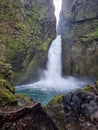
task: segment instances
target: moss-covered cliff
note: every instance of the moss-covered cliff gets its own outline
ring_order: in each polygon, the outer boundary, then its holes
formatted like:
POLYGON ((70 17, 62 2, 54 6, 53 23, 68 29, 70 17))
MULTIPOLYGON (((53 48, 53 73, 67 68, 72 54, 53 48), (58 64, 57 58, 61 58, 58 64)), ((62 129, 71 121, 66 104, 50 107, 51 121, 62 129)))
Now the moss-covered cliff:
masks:
POLYGON ((98 77, 98 5, 98 0, 75 0, 63 0, 61 15, 61 20, 59 26, 59 33, 62 33, 63 51, 62 59, 63 65, 63 72, 67 74, 87 76, 96 77, 98 77))
POLYGON ((47 51, 52 40, 54 39, 55 35, 55 24, 54 9, 53 5, 52 0, 25 0, 13 0, 15 1, 9 0, 0 0, 0 61, 6 62, 11 64, 14 72, 13 75, 13 79, 15 83, 26 82, 30 81, 33 79, 35 79, 37 74, 38 68, 44 68, 46 63, 47 57, 47 51))
POLYGON ((3 106, 8 105, 17 104, 17 100, 15 96, 15 88, 10 81, 11 81, 11 72, 12 74, 11 68, 9 64, 5 64, 1 62, 0 63, 0 108, 1 106, 5 107, 3 106))

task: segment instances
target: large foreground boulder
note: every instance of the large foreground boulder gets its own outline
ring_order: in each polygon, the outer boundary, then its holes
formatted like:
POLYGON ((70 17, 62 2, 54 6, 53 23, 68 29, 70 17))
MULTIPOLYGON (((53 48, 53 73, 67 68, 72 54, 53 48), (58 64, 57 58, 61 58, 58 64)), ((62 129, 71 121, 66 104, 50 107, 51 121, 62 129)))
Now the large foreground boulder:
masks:
POLYGON ((0 107, 0 130, 58 130, 56 126, 51 119, 43 110, 40 104, 41 103, 37 103, 29 100, 29 98, 28 98, 23 95, 20 95, 16 98, 18 98, 18 104, 19 102, 18 106, 10 107, 12 106, 3 108, 1 109, 0 107))
POLYGON ((82 92, 71 92, 63 96, 63 103, 66 119, 66 129, 69 130, 98 130, 98 124, 97 126, 98 122, 98 96, 95 95, 90 93, 82 92))
POLYGON ((35 102, 25 95, 21 94, 16 95, 15 92, 15 88, 11 82, 11 69, 10 65, 3 63, 0 62, 0 130, 58 130, 52 120, 43 110, 40 104, 35 102))
POLYGON ((71 92, 73 93, 69 93, 64 96, 63 97, 63 103, 65 114, 66 112, 69 118, 70 116, 69 121, 70 119, 73 120, 78 120, 78 119, 80 115, 84 116, 88 119, 92 121, 95 120, 97 120, 98 118, 98 96, 95 96, 95 95, 84 92, 71 92))
POLYGON ((98 130, 98 81, 96 81, 95 84, 88 85, 85 87, 79 90, 77 90, 73 92, 66 93, 65 95, 60 95, 55 97, 45 106, 45 110, 48 114, 53 120, 57 126, 59 130, 98 130))

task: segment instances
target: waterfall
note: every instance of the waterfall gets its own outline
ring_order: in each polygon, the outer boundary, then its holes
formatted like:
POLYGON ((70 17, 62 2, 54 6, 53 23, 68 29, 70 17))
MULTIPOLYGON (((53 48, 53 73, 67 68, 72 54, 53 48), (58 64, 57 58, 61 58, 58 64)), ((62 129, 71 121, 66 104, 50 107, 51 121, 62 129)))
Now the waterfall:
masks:
MULTIPOLYGON (((16 87, 16 89, 17 93, 21 92, 26 94, 32 98, 36 100, 42 102, 40 103, 45 104, 51 99, 55 96, 59 94, 62 94, 68 91, 70 91, 85 85, 85 82, 75 79, 77 78, 71 77, 62 77, 62 66, 61 61, 62 49, 61 36, 59 35, 57 35, 56 39, 52 42, 48 52, 48 54, 47 69, 43 71, 41 71, 41 77, 39 81, 32 84, 25 85, 19 86, 16 87)), ((56 8, 55 13, 57 21, 56 25, 58 25, 60 9, 61 6, 60 5, 62 0, 54 0, 54 4, 56 8)))
MULTIPOLYGON (((47 71, 45 71, 45 78, 49 80, 55 81, 60 78, 61 78, 62 65, 61 64, 61 55, 62 49, 61 40, 61 36, 59 35, 57 35, 56 39, 52 42, 48 52, 48 58, 47 67, 47 71)), ((58 26, 59 18, 59 16, 61 8, 62 0, 54 0, 55 11, 56 23, 56 27, 58 26)))
MULTIPOLYGON (((44 76, 42 77, 41 78, 38 82, 33 84, 33 86, 36 86, 36 88, 40 88, 44 90, 54 90, 58 91, 57 90, 61 91, 65 90, 69 90, 77 88, 80 86, 78 81, 75 79, 71 77, 67 77, 66 80, 63 76, 62 78, 62 67, 61 60, 62 50, 61 35, 57 35, 56 39, 52 42, 50 47, 48 51, 48 57, 47 68, 48 69, 44 70, 44 76)), ((59 21, 59 16, 61 8, 62 2, 62 0, 53 0, 54 2, 55 9, 56 23, 56 28, 57 28, 59 21)), ((31 86, 32 88, 32 85, 31 86)))
POLYGON ((56 22, 56 26, 58 26, 59 20, 59 15, 61 10, 62 4, 62 0, 53 0, 55 8, 55 12, 56 22))
POLYGON ((61 77, 62 66, 61 63, 61 54, 62 50, 61 43, 61 37, 59 34, 54 41, 52 43, 48 52, 48 58, 47 67, 47 71, 45 71, 45 78, 49 80, 53 80, 52 81, 54 80, 55 81, 61 77))

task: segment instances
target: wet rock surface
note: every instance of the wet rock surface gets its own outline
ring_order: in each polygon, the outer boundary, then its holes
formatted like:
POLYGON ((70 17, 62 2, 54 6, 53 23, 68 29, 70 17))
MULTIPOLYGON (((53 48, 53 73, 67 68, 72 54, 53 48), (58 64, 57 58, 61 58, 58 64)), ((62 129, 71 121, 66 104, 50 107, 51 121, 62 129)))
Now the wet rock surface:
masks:
POLYGON ((0 61, 8 63, 10 63, 12 67, 13 73, 13 78, 14 84, 24 84, 33 80, 36 80, 39 68, 45 68, 46 66, 47 57, 48 49, 52 41, 55 37, 56 33, 56 20, 54 14, 53 0, 41 0, 43 1, 37 0, 13 0, 15 1, 9 0, 10 1, 6 0, 5 1, 1 0, 0 3, 0 9, 1 7, 0 14, 0 38, 1 36, 0 45, 0 61))
POLYGON ((48 114, 53 120, 57 126, 59 130, 98 130, 98 81, 94 83, 96 84, 92 84, 88 85, 82 89, 77 90, 73 92, 66 93, 65 95, 56 96, 54 99, 49 102, 45 108, 45 110, 48 114))
POLYGON ((11 66, 9 64, 1 63, 0 61, 0 130, 35 130, 58 130, 56 126, 52 120, 45 112, 41 106, 41 104, 34 101, 25 95, 23 94, 15 94, 15 88, 11 82, 11 72, 12 74, 11 66))
POLYGON ((51 119, 43 110, 40 104, 41 103, 37 103, 32 101, 33 102, 29 102, 29 104, 25 102, 25 104, 21 106, 15 106, 17 107, 13 106, 6 106, 6 107, 1 109, 0 107, 0 129, 3 130, 28 130, 26 129, 31 130, 58 130, 56 126, 51 119))
POLYGON ((98 128, 98 124, 97 126, 98 122, 98 96, 94 95, 90 93, 84 92, 74 92, 66 94, 63 98, 63 104, 66 117, 66 123, 67 121, 66 128, 69 130, 69 129, 72 130, 97 130, 98 128))
POLYGON ((61 13, 60 16, 60 20, 58 32, 59 33, 62 35, 62 46, 63 46, 62 51, 62 55, 63 73, 65 74, 79 76, 89 76, 93 78, 98 77, 98 62, 96 57, 98 57, 98 5, 98 0, 75 0, 63 0, 61 13))
POLYGON ((63 104, 65 113, 68 113, 69 121, 70 119, 74 120, 78 120, 78 119, 80 115, 84 116, 88 119, 92 121, 97 120, 98 120, 98 96, 95 96, 95 95, 84 92, 73 92, 75 93, 70 93, 65 95, 63 98, 63 104))

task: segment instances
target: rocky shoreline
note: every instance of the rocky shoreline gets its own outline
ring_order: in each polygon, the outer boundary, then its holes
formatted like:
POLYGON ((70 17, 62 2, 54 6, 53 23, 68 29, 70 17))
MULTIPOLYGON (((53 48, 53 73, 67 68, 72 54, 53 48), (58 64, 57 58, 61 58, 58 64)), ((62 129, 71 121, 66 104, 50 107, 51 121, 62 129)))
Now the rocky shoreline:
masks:
POLYGON ((49 102, 45 108, 45 110, 50 116, 53 120, 57 126, 58 130, 98 130, 98 82, 95 82, 95 84, 92 84, 87 86, 82 89, 77 90, 72 92, 70 92, 64 95, 57 96, 52 100, 49 102))
POLYGON ((44 130, 42 129, 48 130, 52 129, 53 130, 58 130, 56 126, 53 122, 49 116, 47 116, 47 114, 43 111, 41 106, 40 103, 34 103, 33 105, 29 106, 28 105, 24 107, 23 106, 20 110, 18 107, 18 109, 14 111, 4 112, 0 112, 0 129, 3 130, 25 130, 27 129, 32 130, 30 129, 37 130, 37 129, 44 130))
POLYGON ((38 103, 30 99, 26 96, 22 94, 15 95, 15 87, 12 85, 11 80, 11 69, 9 65, 2 63, 0 63, 0 77, 1 75, 0 84, 0 129, 3 130, 25 130, 29 129, 38 130, 98 130, 98 81, 97 81, 93 84, 88 85, 85 87, 69 93, 67 93, 64 95, 57 96, 52 100, 44 107, 42 108, 40 103, 38 103))

